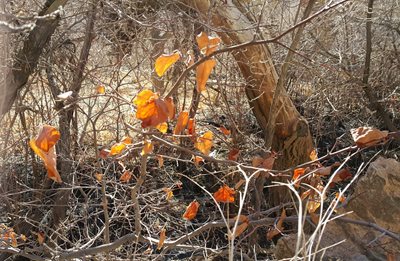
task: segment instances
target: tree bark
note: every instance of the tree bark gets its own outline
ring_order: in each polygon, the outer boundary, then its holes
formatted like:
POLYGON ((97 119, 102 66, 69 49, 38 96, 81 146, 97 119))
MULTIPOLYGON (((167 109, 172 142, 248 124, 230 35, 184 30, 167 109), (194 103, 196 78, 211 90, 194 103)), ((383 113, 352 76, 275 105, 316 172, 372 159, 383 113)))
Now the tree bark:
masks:
MULTIPOLYGON (((59 22, 59 16, 55 18, 43 19, 37 20, 35 28, 30 32, 28 38, 24 41, 23 48, 18 53, 15 59, 12 70, 9 70, 6 76, 6 85, 7 87, 4 91, 4 104, 1 106, 0 115, 2 115, 9 111, 13 104, 17 96, 18 92, 27 82, 29 77, 34 71, 44 48, 50 40, 59 22)), ((60 7, 64 6, 68 0, 50 0, 46 2, 44 9, 39 12, 39 15, 46 15, 55 11, 60 7)))
MULTIPOLYGON (((278 76, 268 46, 264 45, 252 45, 244 49, 232 52, 232 54, 236 61, 243 77, 245 78, 247 86, 245 91, 254 114, 260 126, 266 134, 272 103, 276 104, 276 118, 274 126, 273 136, 271 149, 280 153, 280 156, 275 163, 274 169, 283 169, 295 166, 309 160, 309 155, 313 148, 313 144, 307 121, 299 113, 292 102, 285 89, 283 89, 273 102, 275 92, 278 80, 278 76)), ((230 1, 226 4, 219 5, 210 9, 210 2, 207 0, 194 0, 190 2, 192 7, 198 10, 203 16, 204 20, 210 21, 214 27, 218 28, 217 33, 221 38, 224 44, 230 46, 250 42, 254 40, 254 35, 252 31, 243 29, 252 27, 254 26, 244 14, 230 1)), ((286 199, 287 193, 277 193, 273 197, 272 201, 276 203, 286 199)))

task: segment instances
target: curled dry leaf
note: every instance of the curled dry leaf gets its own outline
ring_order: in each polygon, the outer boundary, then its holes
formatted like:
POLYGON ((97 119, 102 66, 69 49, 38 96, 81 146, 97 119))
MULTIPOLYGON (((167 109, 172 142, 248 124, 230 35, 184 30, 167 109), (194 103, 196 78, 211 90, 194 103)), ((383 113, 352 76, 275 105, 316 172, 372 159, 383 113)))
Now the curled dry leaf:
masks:
POLYGON ((166 200, 169 201, 173 198, 174 195, 172 189, 170 188, 163 188, 163 190, 166 194, 166 200))
POLYGON ((110 156, 114 156, 118 155, 126 148, 126 144, 124 142, 121 142, 114 144, 111 148, 109 155, 110 156))
POLYGON ((47 170, 48 177, 56 182, 61 183, 62 181, 56 167, 56 157, 55 145, 60 138, 60 132, 54 127, 48 125, 44 125, 41 129, 36 139, 32 139, 29 144, 32 149, 44 162, 45 166, 47 170))
MULTIPOLYGON (((249 220, 247 216, 241 215, 239 216, 239 221, 242 223, 238 225, 235 232, 233 236, 230 234, 228 234, 228 240, 232 240, 241 235, 247 228, 249 224, 249 220)), ((234 219, 235 221, 238 217, 235 217, 234 219)))
POLYGON ((196 71, 197 91, 200 92, 206 90, 206 84, 209 77, 212 71, 216 64, 216 62, 214 59, 210 59, 205 61, 198 66, 197 65, 196 71))
POLYGON ((175 116, 175 103, 174 105, 173 99, 172 97, 168 97, 166 98, 165 99, 165 103, 167 107, 168 111, 168 117, 169 119, 173 119, 175 116))
POLYGON ((194 159, 194 163, 196 167, 199 167, 200 162, 204 162, 204 159, 202 157, 198 156, 194 156, 193 161, 194 159))
POLYGON ((103 178, 103 174, 99 173, 95 173, 97 174, 94 174, 94 176, 98 182, 101 182, 103 178))
POLYGON ((97 94, 105 94, 105 87, 102 85, 100 85, 96 87, 96 90, 97 94))
POLYGON ((283 209, 280 217, 275 227, 267 232, 267 238, 268 240, 272 240, 272 238, 282 233, 283 229, 284 231, 283 223, 286 217, 286 213, 285 209, 283 209))
POLYGON ((197 138, 195 145, 196 148, 204 154, 207 155, 209 155, 211 148, 213 145, 213 133, 210 131, 205 132, 202 136, 198 137, 197 138))
POLYGON ((195 130, 195 120, 194 118, 190 118, 187 125, 187 130, 188 134, 193 136, 196 135, 195 130))
POLYGON ((164 165, 164 159, 162 155, 157 155, 158 164, 159 168, 163 167, 164 165))
POLYGON ((166 229, 164 228, 162 228, 160 232, 160 238, 158 243, 157 250, 159 250, 163 247, 166 237, 166 229))
POLYGON ((152 140, 145 140, 143 149, 142 150, 141 154, 142 156, 147 155, 153 152, 154 147, 151 141, 152 140))
POLYGON ((170 102, 166 102, 160 98, 159 98, 158 94, 154 93, 150 90, 142 90, 136 97, 133 102, 137 107, 136 118, 142 121, 142 127, 145 128, 150 127, 154 127, 161 123, 166 122, 173 113, 171 111, 173 106, 170 102))
POLYGON ((122 138, 121 142, 127 145, 128 145, 132 144, 132 140, 133 141, 131 137, 127 136, 126 136, 122 138))
POLYGON ((236 148, 233 148, 228 154, 228 159, 233 161, 237 161, 240 154, 240 150, 236 148))
POLYGON ((309 213, 313 213, 319 208, 321 204, 319 195, 317 193, 313 193, 315 194, 310 195, 307 202, 307 209, 309 213))
POLYGON ((168 130, 168 124, 167 122, 163 122, 163 123, 158 124, 155 128, 159 130, 161 133, 165 134, 168 130))
POLYGON ((309 156, 311 161, 317 160, 318 158, 317 150, 315 149, 313 149, 310 154, 309 156))
POLYGON ((189 119, 189 113, 185 111, 183 111, 179 114, 176 125, 173 132, 174 135, 178 135, 182 133, 182 132, 186 127, 188 123, 189 119))
POLYGON ((155 70, 157 74, 159 77, 163 76, 168 69, 180 59, 181 55, 181 53, 177 50, 176 50, 171 54, 163 54, 156 59, 155 64, 155 70))
POLYGON ((62 100, 65 100, 72 96, 73 92, 74 91, 70 91, 62 93, 56 96, 58 97, 58 98, 62 100))
POLYGON ((351 129, 351 132, 353 140, 354 140, 358 147, 363 147, 376 144, 387 138, 388 134, 388 131, 381 131, 377 129, 370 127, 360 127, 356 129, 351 129))
POLYGON ((296 181, 295 186, 296 187, 298 188, 301 182, 302 181, 297 181, 301 176, 305 174, 306 169, 302 168, 298 168, 294 170, 294 175, 293 173, 292 181, 296 181))
POLYGON ((228 186, 224 184, 220 189, 213 194, 214 199, 218 202, 229 203, 235 202, 234 201, 234 197, 235 193, 234 189, 233 189, 228 186))
POLYGON ((132 173, 130 171, 125 171, 122 175, 121 174, 120 181, 124 183, 128 183, 132 177, 132 173))
POLYGON ((201 32, 200 34, 196 36, 196 40, 199 48, 202 54, 207 55, 209 55, 216 51, 218 47, 221 42, 221 39, 217 37, 212 37, 208 36, 205 32, 201 32))
POLYGON ((36 235, 37 235, 37 240, 40 245, 42 245, 44 243, 45 239, 45 233, 42 231, 38 231, 36 235))
POLYGON ((219 128, 219 129, 223 134, 227 136, 231 134, 231 131, 222 126, 220 127, 219 128))
POLYGON ((195 200, 193 201, 192 201, 186 209, 186 210, 182 217, 184 218, 182 219, 190 220, 194 219, 196 217, 200 204, 195 200))

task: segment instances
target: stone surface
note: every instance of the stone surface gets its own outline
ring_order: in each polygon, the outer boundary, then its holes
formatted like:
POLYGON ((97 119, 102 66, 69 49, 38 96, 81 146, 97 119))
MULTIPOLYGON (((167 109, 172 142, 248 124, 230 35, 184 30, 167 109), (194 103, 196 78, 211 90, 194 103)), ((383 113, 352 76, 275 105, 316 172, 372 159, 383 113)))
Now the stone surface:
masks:
MULTIPOLYGON (((382 157, 371 163, 365 175, 356 181, 354 191, 348 204, 344 209, 338 210, 342 213, 353 211, 346 218, 370 222, 390 231, 399 234, 400 232, 400 163, 393 159, 386 159, 382 157)), ((387 260, 387 256, 391 253, 395 255, 395 260, 400 260, 400 242, 393 239, 372 228, 338 221, 328 223, 318 249, 326 247, 345 239, 346 242, 329 249, 325 252, 324 259, 328 260, 332 259, 337 260, 387 260)), ((295 250, 296 240, 296 235, 290 235, 279 240, 276 247, 275 254, 278 259, 292 257, 295 250)))

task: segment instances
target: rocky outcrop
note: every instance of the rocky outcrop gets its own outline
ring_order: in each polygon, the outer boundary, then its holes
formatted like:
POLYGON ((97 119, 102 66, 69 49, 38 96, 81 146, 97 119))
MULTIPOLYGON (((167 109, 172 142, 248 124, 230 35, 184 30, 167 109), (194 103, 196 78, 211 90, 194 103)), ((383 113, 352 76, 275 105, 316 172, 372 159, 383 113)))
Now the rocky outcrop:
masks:
MULTIPOLYGON (((365 175, 357 181, 349 202, 347 206, 339 211, 343 213, 352 211, 353 212, 345 217, 372 223, 397 234, 400 234, 400 162, 393 159, 378 158, 377 160, 371 163, 365 175)), ((390 260, 400 260, 400 242, 371 227, 347 223, 339 220, 334 222, 330 222, 325 230, 318 249, 330 246, 342 240, 346 240, 345 242, 337 246, 327 249, 323 256, 328 260, 330 259, 353 260, 389 260, 388 255, 395 258, 390 260)), ((296 239, 296 235, 290 235, 279 240, 276 247, 275 254, 278 259, 292 257, 295 251, 296 239)))

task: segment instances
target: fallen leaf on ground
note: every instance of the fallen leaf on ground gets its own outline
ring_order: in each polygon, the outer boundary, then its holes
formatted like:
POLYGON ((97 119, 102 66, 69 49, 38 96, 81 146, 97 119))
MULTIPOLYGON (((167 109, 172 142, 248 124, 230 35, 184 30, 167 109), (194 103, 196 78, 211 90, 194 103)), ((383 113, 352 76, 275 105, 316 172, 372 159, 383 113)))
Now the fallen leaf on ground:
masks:
POLYGON ((224 184, 223 186, 219 188, 219 190, 214 193, 213 196, 214 198, 217 202, 230 203, 234 202, 234 198, 235 192, 233 189, 228 186, 224 184))
POLYGON ((385 139, 388 135, 388 131, 381 131, 375 128, 369 127, 360 127, 355 129, 351 129, 351 134, 353 139, 357 145, 359 147, 363 147, 373 145, 378 143, 385 139))
POLYGON ((285 209, 283 209, 280 217, 275 227, 267 232, 267 239, 270 240, 276 236, 282 233, 283 229, 284 231, 283 223, 286 217, 286 213, 285 209))

